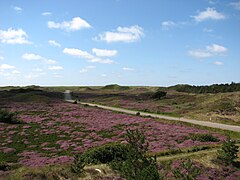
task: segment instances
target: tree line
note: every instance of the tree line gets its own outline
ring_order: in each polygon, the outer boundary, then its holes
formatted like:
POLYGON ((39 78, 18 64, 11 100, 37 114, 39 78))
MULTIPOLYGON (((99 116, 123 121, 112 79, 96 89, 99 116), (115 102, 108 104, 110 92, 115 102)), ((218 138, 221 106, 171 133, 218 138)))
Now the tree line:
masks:
POLYGON ((170 87, 170 89, 173 89, 179 92, 197 93, 220 93, 233 92, 240 91, 240 83, 236 83, 232 82, 231 84, 225 83, 227 84, 217 84, 201 86, 183 85, 178 85, 170 87))

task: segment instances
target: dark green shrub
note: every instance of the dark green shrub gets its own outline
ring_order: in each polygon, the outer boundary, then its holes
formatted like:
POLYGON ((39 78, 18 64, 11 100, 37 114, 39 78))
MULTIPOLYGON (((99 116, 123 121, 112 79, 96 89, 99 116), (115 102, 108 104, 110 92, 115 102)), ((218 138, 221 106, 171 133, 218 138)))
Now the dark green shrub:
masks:
POLYGON ((127 144, 113 143, 109 144, 107 144, 99 147, 95 147, 87 151, 82 154, 81 159, 87 164, 108 163, 109 163, 115 160, 126 160, 127 158, 126 154, 128 153, 128 149, 127 144))
POLYGON ((219 140, 219 139, 210 134, 192 134, 188 137, 191 139, 195 141, 206 142, 218 142, 219 140))
POLYGON ((168 92, 157 90, 152 96, 153 99, 161 99, 165 97, 166 97, 167 93, 168 92))
POLYGON ((10 166, 5 162, 0 162, 0 170, 5 171, 9 170, 10 168, 10 166))
POLYGON ((136 115, 139 116, 140 116, 140 112, 137 112, 136 115))
POLYGON ((138 130, 127 130, 126 142, 127 141, 129 146, 128 147, 127 160, 123 161, 116 161, 112 163, 111 162, 111 167, 115 170, 119 171, 126 179, 131 180, 139 179, 140 180, 157 180, 161 178, 159 174, 157 169, 156 156, 155 157, 149 156, 147 156, 148 144, 145 140, 145 136, 144 136, 143 132, 142 132, 138 130))
POLYGON ((229 136, 226 141, 223 142, 221 150, 218 151, 218 154, 217 159, 224 163, 225 164, 230 165, 235 163, 233 162, 237 159, 238 155, 237 157, 238 150, 238 146, 235 145, 235 141, 230 139, 229 136))
POLYGON ((17 118, 17 113, 10 112, 5 110, 0 109, 0 122, 2 122, 12 124, 19 124, 23 123, 22 121, 17 118))

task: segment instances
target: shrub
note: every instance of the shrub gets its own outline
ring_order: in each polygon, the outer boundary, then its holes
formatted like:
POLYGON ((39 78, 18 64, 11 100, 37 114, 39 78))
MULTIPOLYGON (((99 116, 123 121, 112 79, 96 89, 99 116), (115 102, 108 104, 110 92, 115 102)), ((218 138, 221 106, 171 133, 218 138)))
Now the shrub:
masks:
POLYGON ((107 163, 109 163, 115 160, 126 160, 127 158, 126 154, 128 153, 128 149, 127 144, 114 143, 110 143, 102 146, 93 148, 89 150, 82 154, 81 159, 87 164, 107 163))
POLYGON ((153 99, 161 99, 165 97, 166 97, 167 93, 168 92, 157 90, 152 96, 153 99))
POLYGON ((111 167, 116 170, 117 170, 127 179, 131 180, 135 179, 144 180, 156 180, 160 179, 160 176, 157 169, 156 158, 157 157, 147 156, 148 144, 145 140, 145 136, 144 136, 143 132, 142 132, 138 130, 127 130, 127 134, 126 141, 127 141, 129 146, 128 147, 127 160, 123 161, 116 161, 112 163, 111 162, 111 167))
POLYGON ((231 165, 235 163, 233 162, 237 159, 238 155, 237 157, 238 150, 238 146, 235 145, 235 141, 230 139, 229 136, 226 141, 223 142, 221 150, 218 151, 218 154, 217 159, 224 163, 224 164, 231 165))
POLYGON ((12 124, 19 124, 23 123, 21 120, 17 119, 17 113, 10 112, 5 110, 0 109, 0 122, 2 122, 12 124))
POLYGON ((206 142, 218 142, 219 140, 219 139, 210 134, 191 134, 190 136, 190 140, 191 139, 195 141, 206 142))
POLYGON ((136 115, 139 116, 140 116, 140 112, 137 112, 136 115))
POLYGON ((5 162, 0 162, 0 171, 6 171, 10 169, 10 166, 5 162))

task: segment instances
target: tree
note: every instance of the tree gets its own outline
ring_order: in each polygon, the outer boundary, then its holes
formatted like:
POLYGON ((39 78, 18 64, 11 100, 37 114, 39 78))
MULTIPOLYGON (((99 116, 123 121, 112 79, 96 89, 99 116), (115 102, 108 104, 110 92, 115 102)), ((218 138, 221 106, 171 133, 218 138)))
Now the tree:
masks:
POLYGON ((145 137, 142 131, 141 131, 137 130, 127 130, 126 140, 128 143, 129 147, 127 155, 127 159, 124 161, 115 162, 111 165, 114 169, 119 171, 127 180, 136 180, 134 179, 143 180, 157 180, 161 179, 157 169, 156 156, 154 157, 147 155, 147 152, 149 144, 145 141, 145 137))

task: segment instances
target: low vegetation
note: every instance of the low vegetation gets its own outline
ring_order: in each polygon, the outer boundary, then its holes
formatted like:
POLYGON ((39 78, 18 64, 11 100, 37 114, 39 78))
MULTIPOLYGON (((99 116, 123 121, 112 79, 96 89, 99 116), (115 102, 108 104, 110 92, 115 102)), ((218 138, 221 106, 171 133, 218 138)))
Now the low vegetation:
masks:
POLYGON ((219 139, 210 134, 193 134, 189 136, 189 138, 195 141, 206 142, 219 142, 219 139))
POLYGON ((127 159, 128 147, 128 145, 123 143, 110 143, 105 145, 93 148, 90 149, 81 155, 81 159, 87 164, 99 164, 104 163, 102 164, 113 162, 111 161, 120 160, 122 161, 127 159))
POLYGON ((23 122, 22 120, 18 119, 17 114, 17 113, 10 112, 6 110, 0 109, 0 122, 12 124, 22 124, 23 122))
POLYGON ((238 157, 238 146, 235 145, 235 141, 231 139, 228 137, 226 141, 223 142, 221 150, 218 151, 218 155, 217 157, 219 161, 227 165, 234 165, 235 161, 238 157))
POLYGON ((189 180, 193 180, 197 178, 197 175, 198 177, 201 171, 201 168, 195 165, 194 164, 192 160, 188 159, 185 161, 181 161, 178 167, 175 167, 177 168, 173 170, 174 177, 178 179, 189 180))
POLYGON ((117 143, 109 144, 99 147, 94 148, 87 151, 81 155, 75 156, 74 162, 72 166, 72 171, 80 175, 84 173, 84 166, 88 164, 108 163, 114 170, 119 172, 124 178, 131 180, 135 179, 144 180, 154 180, 161 179, 157 169, 157 164, 156 157, 154 157, 147 155, 148 147, 149 146, 145 139, 144 133, 137 129, 138 130, 127 130, 126 138, 127 144, 119 144, 117 143))
MULTIPOLYGON (((52 96, 50 92, 45 93, 40 91, 20 92, 15 94, 8 90, 0 93, 0 109, 1 120, 9 119, 0 123, 0 168, 0 180, 2 176, 11 179, 79 179, 77 178, 93 179, 158 179, 235 179, 240 176, 239 168, 238 148, 233 140, 227 139, 224 134, 227 132, 239 142, 239 133, 226 131, 203 127, 186 123, 138 116, 123 114, 81 105, 66 103, 52 96), (197 161, 203 157, 192 158, 196 155, 202 153, 212 153, 213 155, 206 165, 200 161, 197 161), (24 123, 15 123, 15 121, 22 119, 24 123), (25 102, 23 97, 30 95, 26 101, 25 102), (40 97, 42 101, 37 101, 40 97), (221 145, 225 138, 226 141, 221 145), (218 159, 213 162, 212 159, 218 159), (144 128, 144 132, 140 130, 144 128)), ((158 99, 152 99, 149 101, 156 103, 168 102, 178 98, 177 103, 182 99, 185 103, 186 97, 190 101, 192 97, 199 96, 205 97, 205 95, 195 95, 184 93, 180 93, 181 98, 177 96, 177 92, 172 92, 166 91, 168 96, 158 99)), ((142 106, 146 100, 139 100, 143 97, 133 95, 134 102, 137 98, 142 106)), ((235 107, 238 100, 237 99, 231 104, 235 107)), ((232 97, 227 94, 228 98, 232 101, 232 97)), ((161 89, 155 89, 150 90, 154 92, 161 89)), ((174 107, 179 105, 171 102, 174 107)), ((216 99, 210 103, 215 103, 216 99)), ((125 95, 120 96, 124 99, 125 95)), ((123 91, 130 91, 131 89, 123 91)))
POLYGON ((167 92, 159 90, 157 90, 151 97, 154 99, 158 99, 159 100, 166 97, 167 93, 167 92))
POLYGON ((226 124, 239 125, 240 121, 240 92, 237 88, 240 83, 233 83, 227 85, 196 86, 184 85, 178 85, 170 87, 129 87, 125 89, 116 85, 107 85, 107 87, 94 87, 94 90, 77 90, 77 88, 73 89, 75 96, 80 98, 82 102, 87 102, 105 105, 109 106, 120 107, 133 110, 166 115, 177 117, 183 117, 187 118, 221 123, 226 124), (187 87, 194 87, 192 91, 182 90, 183 89, 187 89, 187 87), (221 86, 225 87, 223 89, 228 87, 228 90, 221 90, 221 86))

